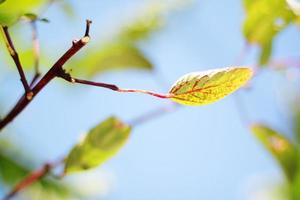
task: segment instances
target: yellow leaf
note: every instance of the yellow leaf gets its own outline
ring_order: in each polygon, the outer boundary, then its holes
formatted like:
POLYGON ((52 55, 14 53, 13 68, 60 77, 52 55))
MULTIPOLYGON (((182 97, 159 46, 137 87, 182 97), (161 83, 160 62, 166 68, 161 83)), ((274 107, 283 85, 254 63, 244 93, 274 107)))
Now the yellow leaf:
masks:
POLYGON ((250 68, 242 67, 232 67, 230 68, 224 68, 211 70, 200 72, 196 72, 188 74, 180 78, 172 87, 169 93, 172 100, 181 104, 188 105, 203 105, 215 102, 215 101, 219 100, 232 93, 242 86, 250 79, 252 75, 252 71, 250 68))

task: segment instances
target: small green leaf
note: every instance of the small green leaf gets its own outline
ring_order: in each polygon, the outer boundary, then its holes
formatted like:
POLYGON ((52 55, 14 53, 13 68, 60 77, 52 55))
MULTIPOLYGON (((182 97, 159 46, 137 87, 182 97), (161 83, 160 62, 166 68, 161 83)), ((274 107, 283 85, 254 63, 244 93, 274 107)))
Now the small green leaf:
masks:
POLYGON ((262 124, 256 124, 251 126, 251 129, 254 134, 257 138, 263 145, 274 157, 279 163, 284 172, 289 180, 293 180, 294 177, 297 169, 297 150, 295 146, 286 138, 285 137, 274 130, 262 124))
POLYGON ((91 77, 98 74, 108 71, 124 69, 132 69, 151 70, 153 66, 147 58, 135 47, 129 44, 125 43, 113 43, 105 46, 98 51, 92 52, 87 54, 87 56, 74 62, 74 65, 79 66, 78 68, 74 70, 74 73, 91 77))
POLYGON ((174 84, 169 92, 172 100, 181 104, 188 105, 203 105, 215 102, 215 101, 219 100, 232 93, 245 84, 250 79, 252 75, 252 71, 250 68, 240 67, 233 67, 231 68, 224 68, 211 70, 200 72, 196 72, 188 74, 182 77, 174 84))
POLYGON ((80 143, 74 146, 74 147, 70 152, 65 161, 65 168, 64 170, 66 174, 77 172, 90 169, 98 166, 116 154, 126 142, 129 136, 131 129, 131 127, 125 124, 118 119, 114 117, 110 117, 89 131, 86 136, 84 140, 80 143))

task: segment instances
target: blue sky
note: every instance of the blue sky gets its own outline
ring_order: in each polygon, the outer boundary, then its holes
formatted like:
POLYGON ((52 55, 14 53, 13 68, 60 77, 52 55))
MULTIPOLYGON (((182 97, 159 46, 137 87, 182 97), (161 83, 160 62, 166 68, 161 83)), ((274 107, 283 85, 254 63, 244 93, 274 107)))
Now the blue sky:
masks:
MULTIPOLYGON (((254 186, 266 180, 275 182, 283 179, 279 169, 274 161, 255 139, 242 121, 236 104, 236 100, 243 106, 244 117, 250 122, 263 121, 290 135, 291 131, 288 122, 288 116, 282 95, 296 83, 286 80, 285 74, 264 70, 252 81, 250 90, 239 92, 211 105, 200 107, 186 107, 134 128, 129 142, 119 154, 96 171, 111 174, 108 179, 113 182, 108 193, 104 199, 115 200, 139 200, 162 199, 166 200, 227 199, 236 200, 249 198, 248 191, 256 190, 254 186)), ((133 71, 110 73, 96 77, 95 80, 114 83, 125 87, 147 89, 164 92, 168 89, 156 80, 163 78, 165 83, 170 86, 179 77, 185 73, 219 67, 236 65, 235 61, 245 42, 241 32, 241 28, 244 17, 241 1, 233 0, 224 1, 212 0, 193 1, 190 6, 175 12, 168 17, 166 26, 140 45, 145 53, 153 62, 159 77, 147 73, 133 71)), ((99 88, 69 85, 58 80, 51 83, 14 122, 14 127, 8 128, 12 133, 12 137, 18 140, 20 144, 38 158, 37 165, 56 158, 66 153, 84 132, 111 114, 128 121, 148 111, 169 103, 167 100, 162 100, 139 94, 119 94, 99 88)), ((81 37, 84 27, 84 20, 88 18, 93 20, 91 36, 91 45, 101 40, 126 17, 137 11, 141 7, 154 1, 123 0, 103 1, 90 0, 92 1, 74 1, 75 10, 79 13, 75 20, 70 21, 54 7, 50 8, 45 16, 49 18, 52 23, 40 25, 40 34, 42 49, 53 52, 53 61, 70 46, 72 39, 81 37)), ((289 27, 275 40, 274 57, 298 56, 300 52, 299 37, 299 31, 294 27, 289 27)), ((6 84, 0 97, 6 98, 6 106, 12 106, 22 89, 14 72, 10 71, 6 77, 1 76, 0 82, 6 84)), ((254 65, 257 50, 253 47, 241 65, 254 65)))

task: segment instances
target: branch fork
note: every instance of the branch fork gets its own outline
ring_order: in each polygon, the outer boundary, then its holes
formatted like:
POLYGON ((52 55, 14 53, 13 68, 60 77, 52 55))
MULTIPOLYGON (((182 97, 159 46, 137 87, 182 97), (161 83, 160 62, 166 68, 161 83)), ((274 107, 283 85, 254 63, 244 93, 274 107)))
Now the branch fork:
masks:
POLYGON ((86 23, 86 27, 84 35, 81 39, 73 43, 71 47, 64 53, 50 69, 39 81, 32 89, 30 87, 27 81, 22 67, 12 42, 8 33, 7 27, 2 27, 2 31, 7 45, 10 52, 15 62, 19 72, 23 84, 25 89, 25 93, 20 99, 17 103, 12 109, 0 122, 0 131, 8 124, 18 115, 24 110, 31 101, 47 84, 61 73, 63 65, 83 47, 90 41, 89 33, 91 21, 87 19, 86 23))

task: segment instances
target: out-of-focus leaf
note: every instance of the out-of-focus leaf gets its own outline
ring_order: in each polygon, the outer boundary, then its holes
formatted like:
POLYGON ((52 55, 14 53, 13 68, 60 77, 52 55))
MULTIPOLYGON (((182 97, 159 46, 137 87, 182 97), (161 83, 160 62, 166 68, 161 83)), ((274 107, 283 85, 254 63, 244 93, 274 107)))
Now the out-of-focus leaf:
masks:
POLYGON ((73 172, 77 172, 90 169, 100 165, 104 162, 109 159, 117 153, 125 143, 130 135, 131 127, 114 117, 110 117, 89 131, 83 141, 75 146, 70 152, 65 161, 65 173, 68 174, 73 172))
POLYGON ((1 4, 0 5, 0 24, 8 26, 13 24, 14 23, 22 16, 26 13, 33 13, 37 12, 42 5, 47 1, 45 0, 7 0, 1 4))
MULTIPOLYGON (((17 162, 11 155, 7 155, 2 152, 0 152, 0 182, 1 182, 10 186, 13 186, 23 179, 28 174, 32 171, 30 168, 23 165, 17 162)), ((34 184, 29 188, 29 193, 38 192, 39 194, 40 199, 46 199, 44 198, 50 199, 48 195, 52 194, 50 195, 57 197, 54 199, 66 199, 69 195, 69 189, 64 185, 56 181, 44 178, 45 179, 40 180, 34 184)), ((35 199, 32 196, 31 199, 35 199)))
POLYGON ((100 51, 88 53, 86 57, 77 61, 74 61, 74 65, 79 66, 74 71, 74 73, 82 75, 86 75, 90 77, 96 74, 101 73, 108 71, 124 69, 137 69, 150 70, 152 69, 152 65, 148 59, 144 56, 140 50, 133 46, 129 44, 125 43, 112 43, 114 44, 109 44, 101 49, 100 51))
POLYGON ((232 93, 245 84, 250 79, 252 75, 252 71, 250 68, 242 67, 232 67, 230 68, 224 68, 211 70, 200 72, 196 72, 185 75, 178 80, 174 84, 169 92, 172 100, 181 104, 188 105, 202 105, 212 103, 223 98, 228 95, 232 93))
MULTIPOLYGON (((25 156, 20 156, 20 151, 11 143, 5 140, 0 140, 0 180, 1 184, 4 184, 10 187, 14 186, 18 183, 32 171, 35 169, 33 167, 28 160, 23 157, 25 156)), ((21 193, 24 198, 33 200, 38 199, 45 199, 54 200, 54 199, 58 200, 69 199, 71 194, 71 190, 66 184, 62 183, 50 178, 46 177, 31 185, 25 191, 21 193)))
POLYGON ((26 174, 30 172, 19 164, 5 156, 0 154, 0 171, 1 181, 2 181, 10 185, 12 185, 16 184, 18 180, 19 180, 26 175, 26 174))
POLYGON ((76 16, 76 14, 74 9, 71 3, 65 0, 64 0, 62 1, 61 2, 61 7, 64 12, 67 16, 72 17, 76 16))
POLYGON ((244 5, 246 13, 246 18, 244 22, 243 29, 244 34, 248 42, 254 44, 258 44, 262 49, 263 47, 261 58, 261 63, 266 64, 268 60, 267 58, 271 56, 272 48, 271 50, 273 40, 276 35, 290 24, 300 19, 291 11, 285 0, 244 0, 244 5))
POLYGON ((4 3, 6 0, 0 0, 0 4, 4 3))
POLYGON ((297 170, 297 168, 298 156, 296 147, 286 138, 282 135, 280 134, 276 131, 262 124, 254 124, 251 128, 252 131, 257 138, 263 145, 273 156, 279 163, 284 172, 289 180, 293 180, 295 178, 295 174, 297 170))
POLYGON ((147 38, 152 32, 156 31, 162 27, 164 23, 163 12, 166 11, 162 8, 164 4, 155 4, 151 6, 140 16, 138 16, 137 20, 129 23, 124 26, 121 30, 118 37, 122 40, 124 40, 128 42, 133 42, 138 41, 138 40, 147 38))

